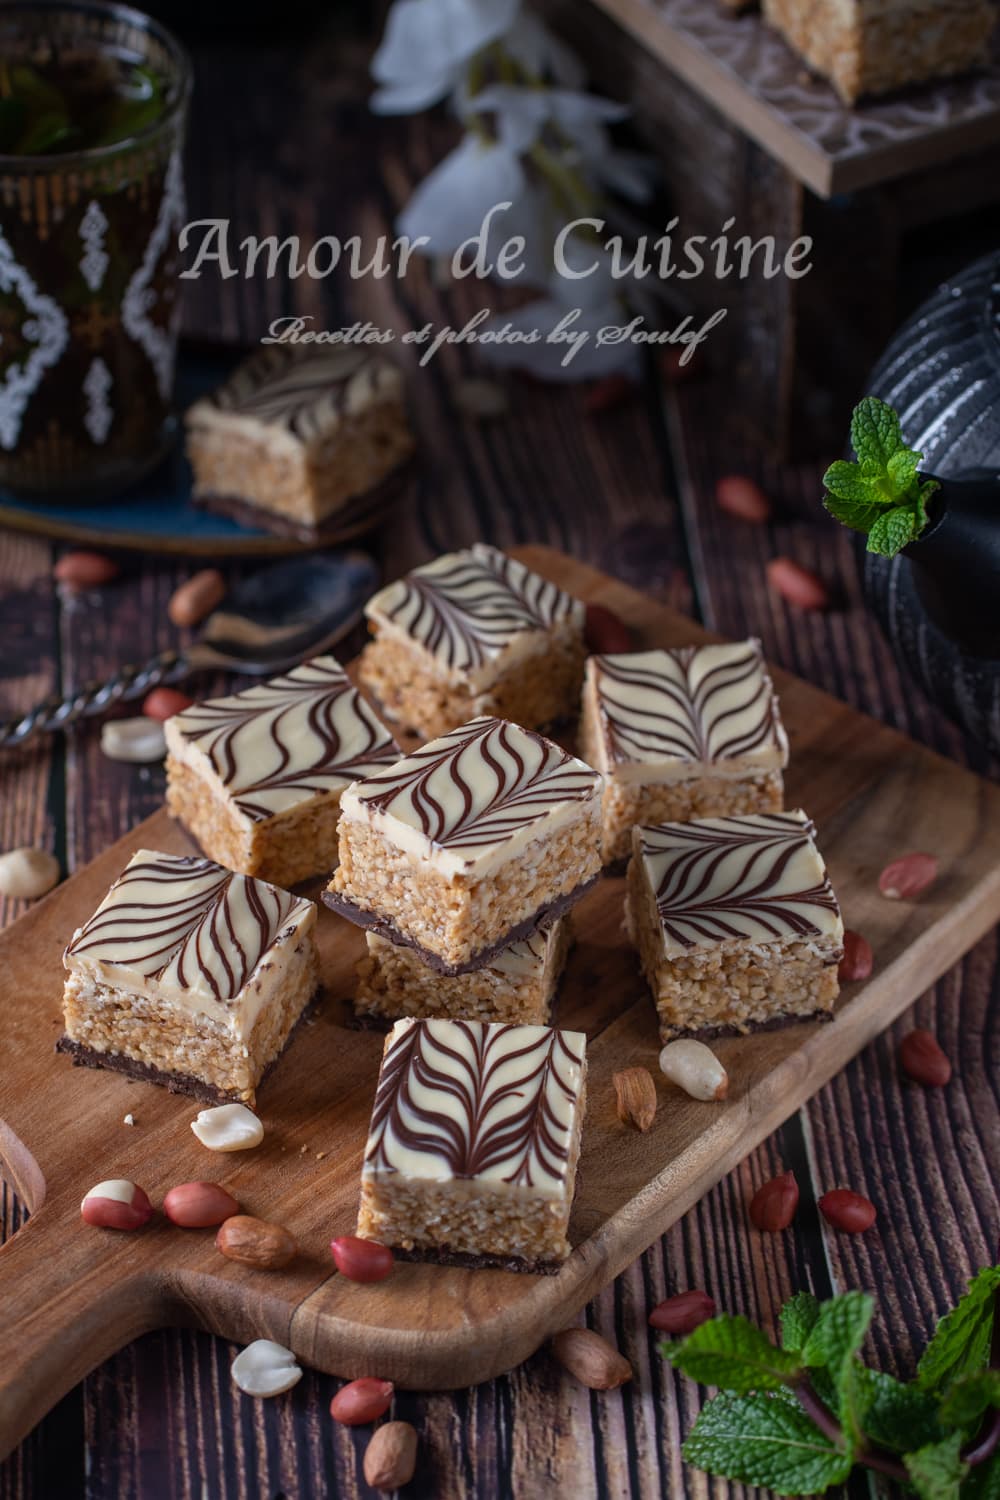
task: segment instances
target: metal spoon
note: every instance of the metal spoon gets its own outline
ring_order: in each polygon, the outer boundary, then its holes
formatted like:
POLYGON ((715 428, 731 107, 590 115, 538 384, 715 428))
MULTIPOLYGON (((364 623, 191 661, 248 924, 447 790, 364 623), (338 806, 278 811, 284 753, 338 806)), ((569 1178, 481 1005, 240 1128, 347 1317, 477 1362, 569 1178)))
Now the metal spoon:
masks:
POLYGON ((140 698, 157 685, 177 683, 205 669, 221 669, 252 676, 274 675, 332 646, 358 624, 364 603, 377 586, 379 576, 375 562, 363 552, 351 551, 304 556, 272 565, 242 582, 207 620, 198 640, 181 652, 165 651, 139 667, 127 665, 104 684, 91 683, 64 697, 51 696, 22 717, 0 723, 0 749, 21 745, 35 734, 62 729, 84 717, 95 716, 115 704, 140 698))

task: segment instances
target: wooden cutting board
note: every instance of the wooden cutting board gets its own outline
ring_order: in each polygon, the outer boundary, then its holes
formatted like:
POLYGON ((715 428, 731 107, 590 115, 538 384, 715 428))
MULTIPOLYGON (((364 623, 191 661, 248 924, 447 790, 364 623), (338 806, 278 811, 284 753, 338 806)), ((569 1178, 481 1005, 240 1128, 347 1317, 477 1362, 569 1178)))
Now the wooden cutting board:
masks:
MULTIPOLYGON (((52 1048, 61 1028, 62 948, 137 847, 189 851, 186 835, 159 812, 51 894, 0 937, 0 1160, 32 1217, 0 1252, 0 1306, 5 1334, 0 1379, 0 1457, 82 1376, 136 1335, 167 1323, 197 1324, 241 1343, 265 1335, 291 1347, 304 1362, 339 1376, 377 1375, 414 1389, 454 1388, 486 1379, 524 1360, 917 997, 1000 917, 1000 790, 785 673, 775 673, 792 750, 787 806, 803 805, 815 819, 847 925, 866 933, 876 952, 876 971, 866 984, 847 987, 833 1024, 796 1027, 717 1044, 732 1079, 725 1104, 697 1104, 659 1080, 660 1109, 653 1130, 641 1137, 616 1121, 611 1075, 619 1067, 643 1063, 655 1073, 658 1045, 653 1008, 622 930, 622 880, 605 880, 577 910, 578 941, 563 982, 558 1020, 589 1035, 589 1104, 571 1236, 575 1252, 556 1278, 402 1264, 379 1286, 352 1285, 334 1272, 328 1240, 353 1228, 362 1155, 381 1047, 379 1035, 350 1028, 349 995, 362 936, 325 908, 318 923, 327 998, 320 1013, 297 1036, 258 1100, 267 1135, 257 1151, 226 1156, 206 1152, 189 1130, 196 1103, 110 1073, 75 1068, 52 1048), (288 1226, 302 1246, 299 1258, 285 1272, 257 1273, 226 1260, 213 1248, 213 1231, 183 1231, 159 1218, 135 1235, 84 1227, 78 1204, 92 1183, 115 1175, 135 1179, 158 1204, 171 1184, 204 1177, 224 1182, 248 1211, 288 1226), (931 850, 941 859, 940 880, 916 905, 887 901, 876 888, 887 859, 912 849, 931 850)), ((583 599, 604 604, 630 623, 641 647, 705 640, 700 626, 548 548, 520 548, 523 560, 583 599)))

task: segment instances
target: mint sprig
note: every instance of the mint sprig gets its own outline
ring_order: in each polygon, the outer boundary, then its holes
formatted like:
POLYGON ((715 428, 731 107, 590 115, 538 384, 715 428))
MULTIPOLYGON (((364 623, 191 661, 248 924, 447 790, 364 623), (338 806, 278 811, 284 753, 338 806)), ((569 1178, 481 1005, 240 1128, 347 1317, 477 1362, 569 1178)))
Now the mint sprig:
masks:
MULTIPOLYGON (((782 1308, 780 1348, 743 1316, 721 1316, 706 1322, 682 1342, 660 1345, 663 1354, 679 1372, 722 1391, 705 1405, 682 1450, 687 1461, 733 1481, 768 1487, 781 1496, 816 1495, 844 1482, 857 1463, 892 1477, 922 1500, 1000 1500, 1000 1458, 995 1451, 1000 1424, 1000 1337, 994 1337, 994 1308, 1000 1288, 1000 1266, 979 1272, 954 1310, 942 1319, 920 1362, 916 1379, 909 1384, 863 1364, 859 1354, 874 1312, 870 1295, 853 1291, 821 1303, 809 1293, 799 1293, 782 1308)), ((885 423, 875 428, 872 442, 888 442, 885 423)))
POLYGON ((842 524, 867 535, 867 551, 891 558, 923 533, 929 521, 927 504, 939 486, 937 480, 920 478, 919 467, 922 455, 907 447, 902 437, 899 417, 892 407, 875 397, 867 397, 855 408, 851 425, 851 440, 858 462, 836 461, 824 475, 824 507, 842 524))

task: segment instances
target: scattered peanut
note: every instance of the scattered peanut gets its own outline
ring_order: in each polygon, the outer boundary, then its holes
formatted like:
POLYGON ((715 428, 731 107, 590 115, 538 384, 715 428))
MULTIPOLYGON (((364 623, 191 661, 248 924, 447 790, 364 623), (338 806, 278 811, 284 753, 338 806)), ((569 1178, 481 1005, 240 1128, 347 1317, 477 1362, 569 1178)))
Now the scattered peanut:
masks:
POLYGON ((61 874, 59 863, 52 854, 40 849, 23 847, 0 854, 0 895, 15 899, 36 899, 54 887, 59 881, 61 874))
POLYGON ((153 719, 143 716, 134 718, 107 721, 102 727, 100 744, 102 752, 109 758, 120 762, 137 763, 150 763, 162 760, 166 753, 166 744, 162 726, 153 719))
POLYGON ((949 1082, 952 1075, 952 1064, 931 1032, 918 1027, 906 1035, 901 1041, 898 1054, 901 1067, 912 1080, 926 1087, 943 1087, 949 1082))
POLYGON ((879 878, 879 889, 885 897, 895 900, 914 900, 933 884, 938 874, 938 862, 935 856, 922 852, 913 852, 893 861, 884 868, 879 878))
POLYGON ((837 1189, 822 1195, 818 1201, 819 1209, 833 1228, 848 1233, 861 1233, 870 1228, 875 1221, 877 1212, 875 1206, 865 1197, 851 1190, 837 1189))
POLYGON ((301 1378, 303 1373, 291 1351, 276 1342, 266 1339, 260 1339, 251 1343, 236 1356, 231 1367, 231 1375, 234 1382, 244 1393, 257 1397, 271 1397, 291 1389, 301 1378))
POLYGON ((854 982, 866 979, 871 975, 873 968, 873 953, 870 943, 860 934, 848 929, 844 933, 844 952, 838 970, 838 976, 841 982, 854 982))
POLYGON ((102 554, 84 550, 77 550, 64 554, 55 565, 53 572, 55 579, 73 592, 99 587, 112 581, 118 576, 120 569, 112 559, 102 554))
POLYGON ((716 1315, 715 1301, 702 1290, 693 1289, 676 1295, 655 1306, 648 1318, 649 1326, 675 1336, 685 1336, 716 1315))
POLYGON ((86 1223, 98 1227, 130 1231, 140 1228, 148 1222, 153 1214, 152 1204, 143 1189, 126 1179, 115 1179, 101 1182, 89 1190, 81 1204, 81 1215, 86 1223))
POLYGON ((169 1220, 180 1227, 201 1228, 219 1225, 239 1212, 239 1204, 232 1195, 219 1184, 207 1181, 196 1181, 175 1186, 166 1193, 163 1203, 163 1212, 169 1220))
POLYGON ((799 1191, 794 1173, 788 1171, 762 1185, 755 1194, 749 1206, 750 1220, 759 1231, 773 1233, 780 1232, 789 1226, 794 1216, 799 1201, 799 1191))
POLYGON ((262 1142, 264 1134, 262 1122, 244 1105, 235 1103, 201 1110, 191 1125, 191 1129, 201 1143, 209 1149, 224 1152, 243 1150, 255 1147, 262 1142))
POLYGON ((659 1066, 665 1077, 695 1099, 706 1101, 720 1101, 727 1096, 729 1084, 728 1074, 719 1059, 706 1044, 690 1038, 682 1038, 666 1044, 659 1054, 659 1066))
POLYGON ((651 1074, 645 1067, 632 1067, 615 1073, 613 1079, 618 1119, 623 1124, 644 1133, 650 1129, 654 1121, 657 1108, 656 1086, 651 1074))
POLYGON ((363 1474, 368 1485, 377 1490, 392 1491, 407 1485, 412 1478, 416 1467, 418 1439, 416 1431, 411 1424, 401 1421, 391 1421, 378 1426, 368 1444, 363 1458, 363 1474))
POLYGON ((598 604, 588 604, 586 608, 585 629, 585 642, 588 650, 594 654, 611 654, 629 652, 632 648, 632 635, 628 626, 610 610, 598 604))
POLYGON ((196 573, 174 591, 167 605, 167 615, 174 625, 183 628, 198 625, 222 600, 227 590, 223 576, 217 569, 205 569, 196 573))
POLYGON ((349 1426, 362 1425, 375 1421, 387 1411, 393 1399, 394 1389, 393 1383, 365 1376, 350 1382, 341 1388, 331 1401, 330 1412, 335 1420, 349 1426))
POLYGON ((340 1236, 331 1242, 331 1252, 338 1271, 348 1279, 361 1283, 373 1283, 383 1280, 392 1273, 394 1262, 393 1252, 387 1246, 355 1236, 340 1236))
POLYGON ((731 475, 719 479, 716 488, 716 498, 719 508, 731 516, 756 524, 764 524, 770 519, 772 506, 769 498, 755 481, 745 476, 731 475))
POLYGON ((238 1214, 223 1221, 216 1237, 216 1246, 226 1257, 263 1270, 282 1269, 292 1261, 298 1252, 298 1246, 293 1236, 281 1226, 247 1215, 238 1214))
POLYGON ((585 1328, 573 1327, 556 1334, 551 1341, 552 1354, 578 1381, 589 1389, 604 1390, 616 1388, 633 1379, 633 1370, 627 1359, 612 1345, 595 1332, 585 1328))
POLYGON ((163 721, 191 707, 194 700, 178 690, 169 687, 161 686, 152 690, 143 701, 142 711, 145 716, 153 720, 163 721))
POLYGON ((808 611, 820 611, 829 607, 830 595, 825 583, 814 573, 787 557, 778 557, 768 563, 766 571, 769 586, 790 604, 800 609, 808 611))

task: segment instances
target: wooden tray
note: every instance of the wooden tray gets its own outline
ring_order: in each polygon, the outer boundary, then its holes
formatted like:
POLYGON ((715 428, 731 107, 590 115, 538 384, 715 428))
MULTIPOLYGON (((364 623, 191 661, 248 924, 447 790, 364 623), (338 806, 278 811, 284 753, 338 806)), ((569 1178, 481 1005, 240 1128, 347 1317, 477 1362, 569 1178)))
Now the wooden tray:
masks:
MULTIPOLYGON (((604 881, 579 908, 579 940, 564 981, 559 1019, 591 1036, 589 1106, 571 1235, 575 1252, 557 1278, 401 1264, 387 1282, 367 1288, 334 1274, 327 1242, 353 1227, 361 1159, 381 1045, 379 1035, 349 1028, 352 967, 362 942, 358 932, 324 909, 319 929, 328 999, 319 1017, 300 1033, 260 1097, 266 1140, 256 1152, 223 1157, 203 1150, 188 1128, 199 1106, 153 1086, 72 1066, 52 1049, 60 1028, 61 948, 138 846, 186 850, 186 836, 159 812, 49 896, 0 938, 0 990, 4 1035, 0 1088, 0 1161, 33 1216, 0 1252, 0 1297, 6 1334, 0 1380, 0 1453, 9 1451, 54 1402, 92 1368, 141 1332, 170 1323, 198 1324, 241 1343, 264 1334, 292 1347, 305 1362, 340 1376, 380 1375, 412 1388, 452 1388, 484 1380, 521 1362, 892 1020, 1000 918, 1000 790, 803 683, 779 673, 777 679, 792 747, 788 805, 803 804, 815 818, 848 924, 867 933, 878 959, 871 981, 848 989, 833 1021, 719 1043, 733 1083, 725 1105, 696 1104, 661 1082, 659 1115, 648 1136, 626 1131, 615 1120, 611 1074, 625 1064, 656 1066, 658 1046, 652 1006, 621 928, 622 881, 604 881), (227 1183, 246 1210, 285 1224, 299 1239, 302 1255, 286 1272, 256 1273, 221 1258, 210 1232, 182 1231, 159 1219, 137 1235, 97 1231, 81 1225, 79 1199, 96 1180, 118 1175, 134 1178, 158 1204, 169 1185, 206 1176, 227 1183), (939 882, 917 905, 889 902, 877 894, 877 875, 889 857, 918 847, 933 850, 942 861, 939 882)), ((581 597, 602 602, 630 622, 643 646, 705 639, 700 627, 591 569, 545 548, 524 548, 519 556, 581 597)))

